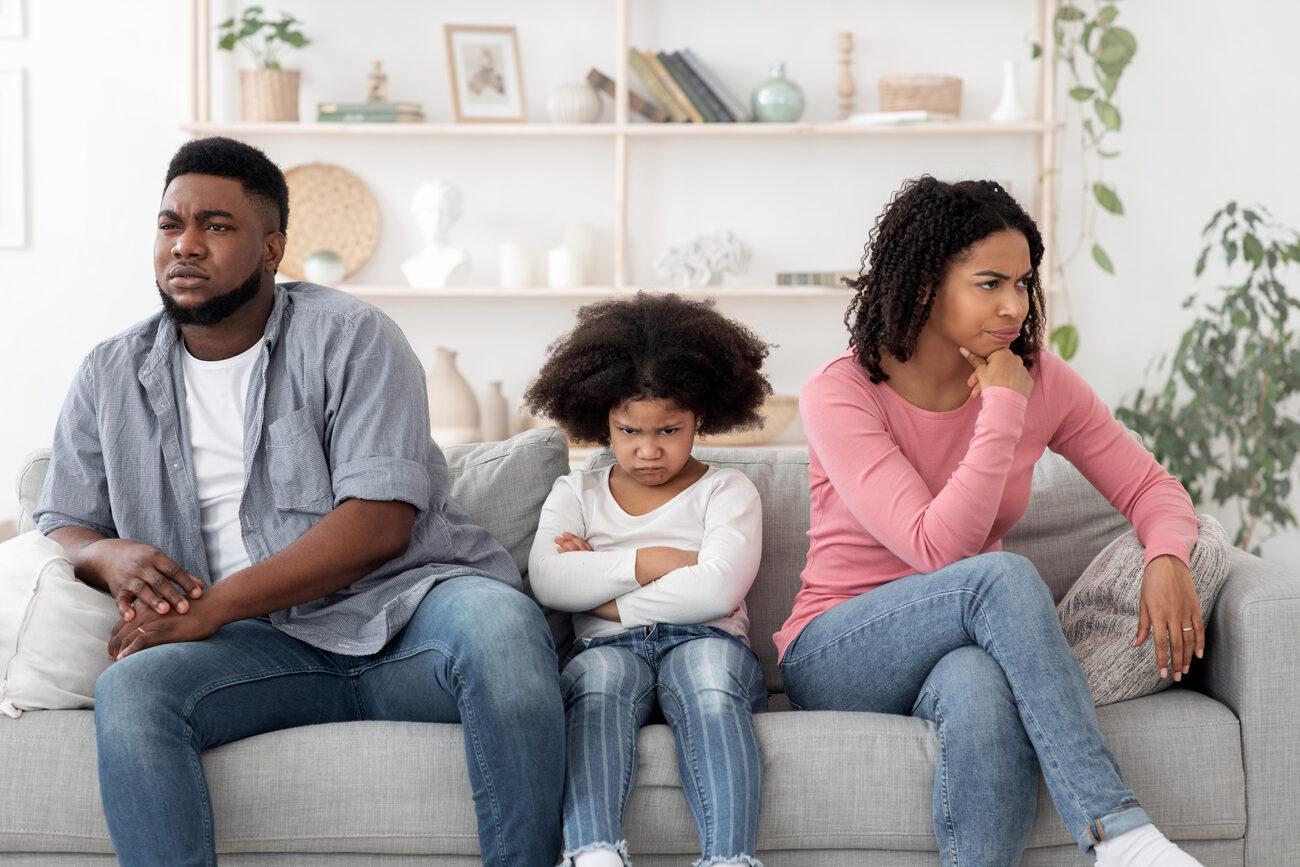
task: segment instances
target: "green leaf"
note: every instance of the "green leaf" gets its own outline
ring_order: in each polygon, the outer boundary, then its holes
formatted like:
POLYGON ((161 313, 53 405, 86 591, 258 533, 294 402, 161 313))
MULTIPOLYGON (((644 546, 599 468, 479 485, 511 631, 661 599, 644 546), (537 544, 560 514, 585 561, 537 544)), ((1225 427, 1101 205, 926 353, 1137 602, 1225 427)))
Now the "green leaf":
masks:
POLYGON ((234 33, 224 35, 219 41, 218 46, 219 50, 233 51, 236 43, 236 37, 234 33))
MULTIPOLYGON (((1202 249, 1195 266, 1195 276, 1200 277, 1204 270, 1209 252, 1209 247, 1202 249)), ((1193 296, 1187 299, 1183 306, 1188 307, 1195 297, 1193 296)))
POLYGON ((1096 92, 1094 88, 1080 86, 1072 88, 1069 92, 1069 96, 1076 101, 1083 102, 1093 97, 1096 92))
POLYGON ((1036 59, 1040 57, 1042 53, 1042 48, 1037 42, 1033 42, 1031 48, 1031 60, 1036 59))
POLYGON ((1119 13, 1119 11, 1114 5, 1104 7, 1097 13, 1097 20, 1103 24, 1108 25, 1112 23, 1119 13))
POLYGON ((1065 324, 1054 328, 1048 339, 1061 358, 1068 361, 1077 353, 1079 342, 1078 328, 1072 324, 1065 324))
POLYGON ((1237 204, 1234 200, 1225 206, 1224 210, 1229 216, 1235 215, 1237 208, 1237 204))
POLYGON ((1106 129, 1110 131, 1118 131, 1121 127, 1121 119, 1119 111, 1112 103, 1098 99, 1093 102, 1094 110, 1106 129))
POLYGON ((1112 275, 1115 273, 1113 265, 1109 257, 1106 253, 1098 244, 1094 243, 1092 247, 1092 255, 1094 260, 1103 270, 1112 275))
POLYGON ((1120 155, 1120 151, 1106 151, 1098 149, 1097 154, 1099 157, 1108 159, 1117 157, 1120 155))
POLYGON ((1124 215, 1124 210, 1121 201, 1113 189, 1106 185, 1096 181, 1093 185, 1093 192, 1099 204, 1106 210, 1111 213, 1119 215, 1124 215))
POLYGON ((1078 21, 1086 19, 1085 13, 1077 7, 1072 5, 1063 5, 1057 10, 1056 19, 1063 21, 1078 21))
POLYGON ((1131 32, 1121 27, 1110 27, 1104 32, 1095 55, 1097 61, 1105 67, 1122 69, 1131 61, 1137 50, 1137 40, 1131 32))
POLYGON ((1257 267, 1261 264, 1263 257, 1263 248, 1257 237, 1254 234, 1248 233, 1243 237, 1243 258, 1257 267))

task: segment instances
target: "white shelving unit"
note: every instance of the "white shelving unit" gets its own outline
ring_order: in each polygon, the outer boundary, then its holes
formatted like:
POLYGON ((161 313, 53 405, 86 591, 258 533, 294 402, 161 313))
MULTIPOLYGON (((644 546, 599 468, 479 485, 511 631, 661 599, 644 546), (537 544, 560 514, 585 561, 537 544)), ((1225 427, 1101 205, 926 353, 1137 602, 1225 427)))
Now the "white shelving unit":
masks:
MULTIPOLYGON (((1036 120, 1012 123, 964 121, 891 125, 865 125, 836 122, 675 124, 631 122, 626 98, 629 0, 616 0, 615 55, 624 59, 616 74, 615 120, 611 123, 583 124, 524 123, 408 124, 228 123, 211 121, 211 66, 212 26, 209 0, 193 0, 193 121, 181 127, 194 136, 219 134, 239 138, 286 136, 319 139, 372 139, 535 138, 610 139, 613 144, 614 200, 612 204, 613 286, 566 289, 532 288, 525 289, 455 288, 416 291, 402 285, 348 285, 354 294, 370 297, 472 297, 585 299, 636 291, 639 287, 628 278, 629 172, 629 141, 640 139, 803 139, 811 141, 850 138, 875 139, 884 142, 933 138, 959 140, 974 137, 1030 137, 1036 140, 1034 208, 1047 251, 1051 251, 1056 221, 1056 140, 1061 125, 1056 121, 1054 64, 1047 58, 1039 59, 1036 120)), ((847 294, 842 287, 772 286, 747 287, 708 287, 691 293, 721 297, 803 298, 847 294)), ((1050 0, 1038 0, 1036 31, 1041 45, 1052 45, 1050 0)), ((1050 275, 1052 266, 1045 260, 1040 273, 1050 275)))

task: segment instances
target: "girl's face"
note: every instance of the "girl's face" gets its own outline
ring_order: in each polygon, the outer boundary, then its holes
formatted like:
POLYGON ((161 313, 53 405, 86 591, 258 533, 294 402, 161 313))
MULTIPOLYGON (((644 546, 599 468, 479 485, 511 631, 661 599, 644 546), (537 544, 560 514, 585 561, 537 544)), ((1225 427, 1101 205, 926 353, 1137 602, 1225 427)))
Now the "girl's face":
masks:
POLYGON ((922 331, 922 338, 938 339, 984 357, 999 349, 1007 348, 1019 337, 1021 327, 1029 312, 1028 282, 1032 274, 1029 246, 1025 236, 1017 230, 1005 230, 986 237, 970 246, 963 257, 955 259, 949 264, 936 296, 931 313, 922 331))
POLYGON ((699 420, 694 413, 680 408, 672 401, 661 399, 641 399, 627 401, 609 412, 610 443, 619 466, 628 476, 640 484, 653 487, 665 484, 677 476, 690 460, 695 433, 699 420))

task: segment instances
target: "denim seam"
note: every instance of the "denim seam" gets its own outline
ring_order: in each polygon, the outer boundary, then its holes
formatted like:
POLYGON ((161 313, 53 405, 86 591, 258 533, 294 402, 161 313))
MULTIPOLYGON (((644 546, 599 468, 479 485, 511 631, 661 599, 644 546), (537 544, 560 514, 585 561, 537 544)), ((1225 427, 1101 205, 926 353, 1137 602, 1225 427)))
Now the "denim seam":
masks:
POLYGON ((215 841, 210 792, 204 777, 200 752, 192 747, 192 728, 190 724, 190 715, 188 711, 183 717, 185 731, 183 738, 188 754, 191 771, 199 781, 200 801, 199 805, 205 842, 204 860, 208 867, 217 867, 215 856, 215 845, 207 845, 215 841))
POLYGON ((943 807, 944 827, 948 838, 949 852, 952 864, 959 864, 960 861, 955 833, 955 826, 952 820, 952 809, 948 784, 946 753, 947 749, 943 715, 940 705, 940 696, 931 686, 924 691, 933 698, 936 735, 939 745, 939 759, 940 797, 943 807))
MULTIPOLYGON (((499 797, 493 783, 493 778, 487 767, 486 758, 481 741, 474 711, 468 700, 468 693, 455 656, 436 642, 428 642, 429 646, 421 648, 421 652, 428 650, 438 650, 451 662, 451 672, 456 688, 457 705, 461 708, 463 735, 467 743, 472 743, 474 757, 480 773, 492 816, 497 850, 503 857, 507 850, 499 797), (464 697, 463 706, 460 700, 464 697)), ((502 867, 509 867, 503 860, 502 867)))
MULTIPOLYGON (((687 765, 690 771, 691 780, 701 811, 702 827, 697 829, 703 837, 703 852, 711 851, 715 843, 711 836, 713 828, 711 804, 706 795, 706 788, 699 776, 694 738, 677 737, 678 733, 674 728, 673 733, 679 750, 685 749, 687 753, 687 765)), ((660 683, 661 689, 676 705, 684 725, 689 726, 685 704, 677 693, 671 686, 660 683)))

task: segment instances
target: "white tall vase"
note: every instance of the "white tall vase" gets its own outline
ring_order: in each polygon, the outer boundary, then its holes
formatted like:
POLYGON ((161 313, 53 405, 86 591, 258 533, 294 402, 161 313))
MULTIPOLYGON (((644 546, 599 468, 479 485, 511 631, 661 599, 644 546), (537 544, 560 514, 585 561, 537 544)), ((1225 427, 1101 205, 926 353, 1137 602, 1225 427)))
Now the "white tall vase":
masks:
POLYGON ((995 122, 1011 122, 1022 121, 1027 118, 1027 114, 1020 100, 1016 65, 1015 61, 1007 59, 1003 63, 1003 89, 1000 101, 989 118, 995 122))
POLYGON ((452 445, 479 441, 481 437, 479 404, 473 390, 456 367, 456 351, 438 346, 435 364, 427 375, 427 390, 429 406, 431 434, 439 445, 452 445))
POLYGON ((483 440, 489 442, 502 441, 510 436, 510 410, 507 402, 502 392, 502 383, 498 381, 490 381, 488 390, 484 395, 482 401, 482 426, 483 440))

